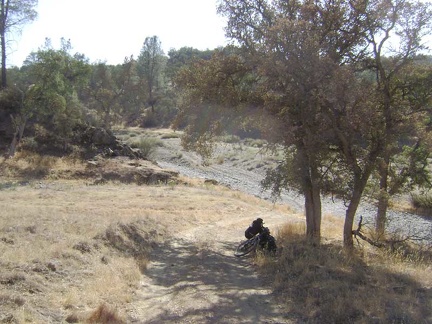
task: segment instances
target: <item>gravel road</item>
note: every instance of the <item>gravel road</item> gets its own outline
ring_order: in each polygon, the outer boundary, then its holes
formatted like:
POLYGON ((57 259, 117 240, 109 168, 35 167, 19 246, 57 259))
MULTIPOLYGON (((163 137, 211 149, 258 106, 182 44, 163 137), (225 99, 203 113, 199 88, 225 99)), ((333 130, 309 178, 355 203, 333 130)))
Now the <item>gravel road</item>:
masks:
MULTIPOLYGON (((203 167, 201 158, 196 154, 192 152, 188 152, 182 149, 178 138, 171 139, 164 140, 164 146, 159 148, 153 157, 161 167, 177 171, 182 175, 193 178, 212 179, 233 189, 241 191, 265 199, 270 199, 270 191, 261 191, 260 182, 264 176, 265 171, 261 168, 257 169, 248 168, 236 159, 235 163, 227 159, 222 163, 214 163, 203 167)), ((420 216, 404 212, 390 210, 388 213, 388 229, 393 232, 422 238, 422 242, 432 242, 432 221, 420 216)), ((343 202, 339 200, 324 197, 322 201, 323 205, 323 213, 333 214, 344 218, 346 209, 343 202)), ((294 210, 303 211, 303 197, 293 192, 289 192, 283 194, 278 203, 289 204, 294 210)), ((363 215, 364 223, 372 225, 376 209, 373 205, 363 202, 359 207, 357 214, 357 218, 363 215)), ((219 148, 219 154, 229 150, 234 150, 229 145, 225 145, 219 148)))

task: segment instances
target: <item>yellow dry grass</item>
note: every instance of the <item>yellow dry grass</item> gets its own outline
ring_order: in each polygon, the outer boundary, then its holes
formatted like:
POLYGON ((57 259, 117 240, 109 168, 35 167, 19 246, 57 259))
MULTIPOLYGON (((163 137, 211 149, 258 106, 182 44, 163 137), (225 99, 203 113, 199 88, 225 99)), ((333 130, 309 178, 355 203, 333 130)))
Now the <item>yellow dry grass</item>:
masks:
POLYGON ((83 319, 103 303, 119 309, 120 317, 122 307, 131 301, 147 262, 147 253, 153 244, 159 244, 175 232, 193 226, 216 221, 221 217, 235 217, 239 213, 253 214, 263 206, 270 206, 267 202, 221 187, 207 186, 197 180, 187 185, 141 186, 110 183, 102 186, 93 186, 81 181, 32 181, 23 183, 7 180, 0 191, 0 306, 3 310, 0 320, 13 320, 19 323, 29 322, 36 323, 57 322, 69 316, 83 319))
POLYGON ((280 292, 280 301, 286 305, 288 312, 305 322, 322 323, 340 323, 344 322, 357 323, 426 323, 432 321, 432 279, 430 257, 426 260, 422 259, 408 258, 404 255, 378 250, 366 244, 358 246, 354 252, 348 252, 343 249, 336 232, 341 230, 342 221, 327 214, 323 219, 323 238, 320 245, 308 242, 304 236, 305 228, 303 224, 288 224, 279 231, 277 239, 281 254, 277 260, 266 258, 259 260, 260 271, 270 279, 275 290, 280 292))
POLYGON ((268 202, 222 187, 204 184, 198 180, 183 179, 176 185, 143 186, 109 183, 100 186, 88 185, 88 181, 56 180, 58 174, 85 169, 85 165, 76 161, 27 155, 26 159, 0 160, 0 322, 33 323, 61 322, 68 318, 70 322, 93 320, 123 322, 125 305, 131 302, 148 263, 148 253, 153 246, 161 243, 177 231, 214 222, 222 218, 232 219, 240 215, 254 215, 264 209, 293 216, 297 222, 279 228, 276 233, 280 253, 276 259, 258 255, 255 263, 272 285, 279 300, 293 317, 305 322, 335 323, 339 322, 362 323, 419 323, 432 321, 432 279, 430 261, 409 259, 401 255, 384 253, 366 245, 358 246, 354 254, 346 254, 341 245, 342 219, 329 215, 323 215, 322 232, 323 239, 320 246, 311 244, 304 238, 305 226, 301 215, 294 215, 288 206, 272 205, 268 202), (43 180, 16 180, 16 170, 33 177, 43 173, 43 180))

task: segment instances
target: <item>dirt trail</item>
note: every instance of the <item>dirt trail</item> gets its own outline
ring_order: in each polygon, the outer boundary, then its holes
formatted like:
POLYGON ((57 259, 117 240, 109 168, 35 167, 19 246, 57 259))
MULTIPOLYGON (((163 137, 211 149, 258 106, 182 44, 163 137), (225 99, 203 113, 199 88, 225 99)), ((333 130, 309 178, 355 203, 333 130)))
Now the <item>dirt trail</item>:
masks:
MULTIPOLYGON (((273 299, 271 291, 258 276, 251 257, 237 258, 233 256, 234 249, 242 238, 244 229, 251 220, 244 217, 233 220, 223 219, 216 223, 201 225, 179 233, 164 245, 154 251, 151 264, 143 277, 138 294, 130 309, 128 322, 135 323, 293 323, 273 299)), ((275 230, 286 221, 281 214, 265 214, 266 225, 275 230)))

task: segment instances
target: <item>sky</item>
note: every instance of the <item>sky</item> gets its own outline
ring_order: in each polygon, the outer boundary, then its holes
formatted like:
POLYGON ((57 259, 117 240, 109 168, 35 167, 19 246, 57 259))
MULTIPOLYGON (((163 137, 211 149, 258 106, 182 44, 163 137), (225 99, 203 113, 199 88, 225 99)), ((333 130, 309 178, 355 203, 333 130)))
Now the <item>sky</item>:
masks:
POLYGON ((24 26, 21 35, 13 35, 10 41, 7 59, 7 66, 21 66, 23 62, 32 51, 36 51, 44 45, 46 38, 50 38, 55 49, 60 48, 60 41, 62 37, 71 42, 72 48, 72 54, 77 52, 85 55, 91 62, 104 61, 110 64, 121 64, 126 56, 138 56, 146 37, 158 36, 165 54, 172 48, 179 49, 184 46, 191 47, 201 50, 212 49, 228 44, 224 33, 225 22, 223 18, 217 14, 216 9, 217 0, 45 0, 40 0, 37 7, 38 19, 24 26))

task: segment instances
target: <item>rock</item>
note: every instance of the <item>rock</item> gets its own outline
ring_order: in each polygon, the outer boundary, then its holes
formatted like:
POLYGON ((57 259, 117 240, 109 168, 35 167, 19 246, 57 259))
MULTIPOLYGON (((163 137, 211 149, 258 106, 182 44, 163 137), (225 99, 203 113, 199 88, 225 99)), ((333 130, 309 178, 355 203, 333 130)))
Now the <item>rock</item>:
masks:
POLYGON ((52 271, 54 272, 57 271, 57 267, 55 263, 56 262, 50 262, 47 264, 47 268, 52 271))

